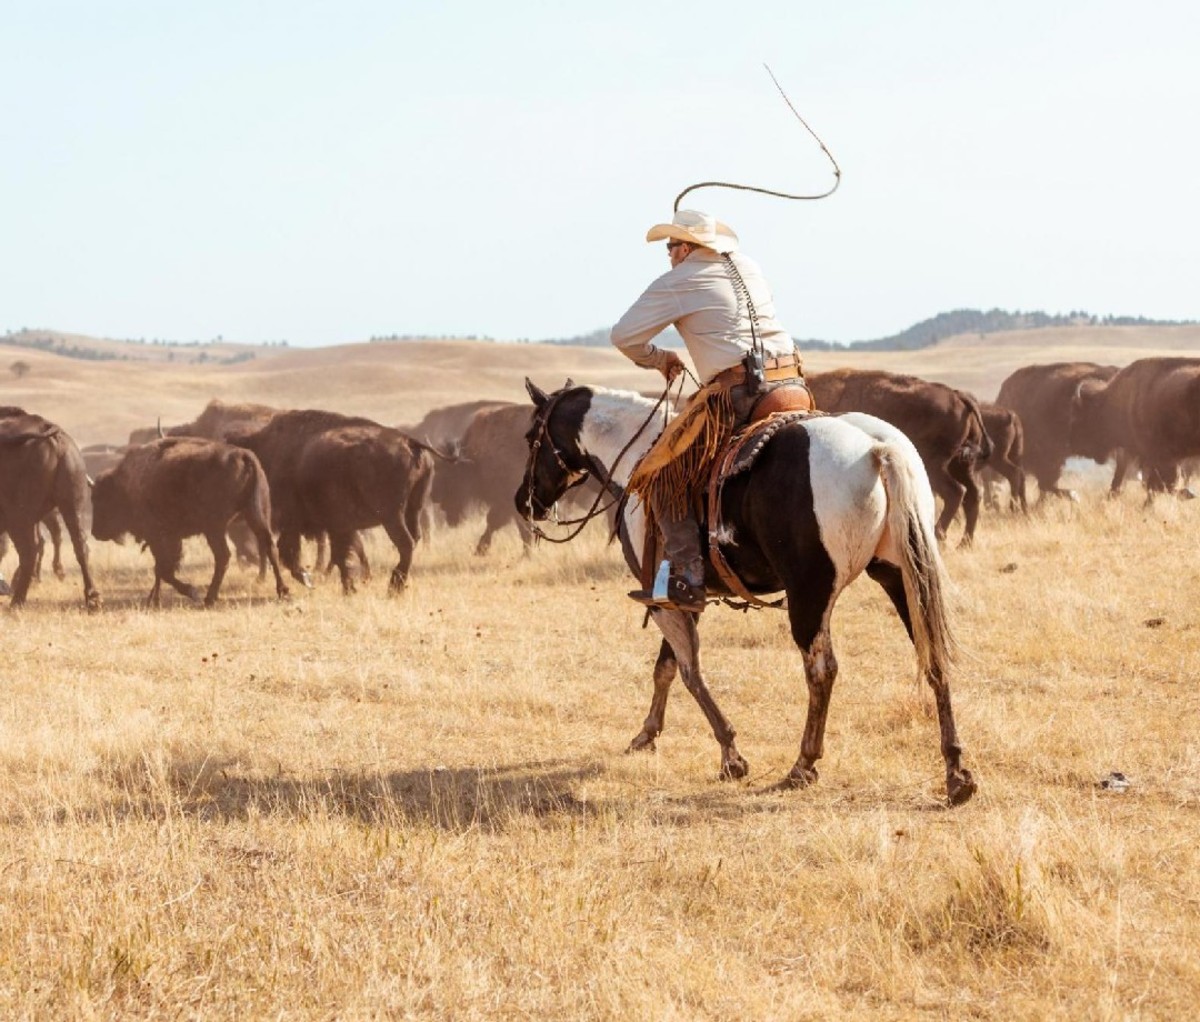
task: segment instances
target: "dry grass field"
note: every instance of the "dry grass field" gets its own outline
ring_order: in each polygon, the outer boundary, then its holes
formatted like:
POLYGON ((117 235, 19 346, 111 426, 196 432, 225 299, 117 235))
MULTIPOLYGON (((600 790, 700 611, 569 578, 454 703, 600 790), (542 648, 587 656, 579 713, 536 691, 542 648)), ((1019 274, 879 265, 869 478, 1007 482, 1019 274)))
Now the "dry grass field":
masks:
MULTIPOLYGON (((332 578, 282 604, 246 570, 231 570, 217 608, 203 612, 170 593, 159 612, 144 610, 151 559, 131 545, 92 544, 104 610, 85 614, 77 572, 36 585, 24 611, 3 614, 6 654, 0 676, 0 1017, 7 1019, 1172 1019, 1190 1016, 1200 995, 1200 605, 1196 602, 1198 502, 1160 501, 1147 510, 1137 486, 1113 502, 1089 476, 1079 504, 1054 503, 1029 519, 986 515, 972 551, 947 548, 963 656, 953 684, 958 727, 981 792, 963 808, 946 810, 933 700, 917 686, 905 633, 880 590, 863 578, 840 601, 833 633, 840 662, 819 785, 805 791, 769 791, 795 761, 806 701, 802 667, 781 613, 709 609, 702 622, 707 676, 752 767, 746 782, 717 781, 718 748, 691 697, 677 684, 656 753, 622 755, 648 709, 657 632, 644 630, 619 553, 597 531, 523 558, 515 533, 501 534, 487 559, 472 556, 477 527, 438 532, 418 551, 407 593, 386 597, 387 546, 370 537, 375 579, 346 599, 332 578), (1113 770, 1129 778, 1126 791, 1101 786, 1113 770)), ((520 397, 523 375, 646 387, 647 377, 607 351, 449 344, 361 346, 284 354, 224 368, 75 362, 22 352, 33 370, 0 396, 63 423, 82 443, 121 440, 134 426, 192 418, 210 397, 341 408, 396 423, 465 396, 520 397)), ((946 380, 990 397, 1012 367, 1067 357, 1125 361, 1150 351, 1132 335, 1086 350, 1044 331, 1022 343, 962 344, 855 360, 946 380)), ((183 575, 207 581, 208 550, 189 544, 183 575)), ((1191 335, 1160 347, 1192 349, 1191 335)))

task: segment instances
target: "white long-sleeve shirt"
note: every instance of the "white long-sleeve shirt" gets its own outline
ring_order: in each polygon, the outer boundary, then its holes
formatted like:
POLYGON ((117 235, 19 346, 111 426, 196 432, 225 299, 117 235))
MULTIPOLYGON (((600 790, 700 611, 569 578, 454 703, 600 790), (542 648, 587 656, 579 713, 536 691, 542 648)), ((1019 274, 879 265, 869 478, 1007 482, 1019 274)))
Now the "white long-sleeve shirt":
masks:
MULTIPOLYGON (((614 327, 610 342, 638 365, 656 367, 662 353, 649 341, 672 323, 682 336, 701 383, 706 383, 719 373, 739 363, 752 346, 751 321, 744 301, 740 303, 723 257, 711 249, 697 248, 678 264, 653 282, 614 327)), ((777 323, 772 294, 756 263, 737 251, 731 256, 746 284, 758 316, 757 334, 767 357, 792 353, 794 347, 792 337, 777 323)))

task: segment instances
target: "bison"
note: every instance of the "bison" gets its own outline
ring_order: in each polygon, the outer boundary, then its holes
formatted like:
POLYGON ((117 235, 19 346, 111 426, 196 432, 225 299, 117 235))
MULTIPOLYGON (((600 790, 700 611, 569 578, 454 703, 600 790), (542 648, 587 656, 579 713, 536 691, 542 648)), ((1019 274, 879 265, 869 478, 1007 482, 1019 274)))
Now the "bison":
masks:
POLYGON ((1119 491, 1130 462, 1140 463, 1148 495, 1174 490, 1179 478, 1180 462, 1200 455, 1200 358, 1154 357, 1134 361, 1113 375, 1103 386, 1077 386, 1070 405, 1070 434, 1075 451, 1102 464, 1115 454, 1121 454, 1112 483, 1113 493, 1119 491))
POLYGON ((531 406, 511 404, 485 407, 475 412, 456 446, 457 462, 438 466, 433 479, 432 500, 444 513, 448 525, 455 527, 462 523, 472 508, 481 504, 486 510, 485 530, 477 542, 475 553, 482 556, 489 550, 494 533, 511 522, 517 528, 527 552, 534 538, 529 526, 513 505, 511 496, 523 477, 528 451, 525 435, 531 424, 532 410, 531 406))
MULTIPOLYGON (((263 427, 282 409, 255 403, 227 403, 214 398, 205 407, 199 416, 193 421, 168 428, 162 436, 191 436, 217 440, 226 440, 232 432, 246 433, 263 427)), ((240 563, 257 563, 259 568, 259 581, 265 580, 267 564, 255 543, 253 533, 238 517, 230 523, 229 536, 235 547, 240 563)), ((356 532, 352 544, 352 550, 358 560, 362 577, 369 578, 370 570, 361 537, 356 532)), ((315 537, 317 546, 317 571, 325 564, 325 572, 332 570, 332 561, 326 562, 327 537, 322 533, 315 537)))
POLYGON ((1023 464, 1024 436, 1021 420, 1015 411, 989 402, 980 402, 985 429, 992 442, 992 453, 987 459, 980 462, 980 467, 985 486, 985 498, 990 507, 998 508, 998 501, 992 492, 994 480, 1001 477, 1007 480, 1010 490, 1010 510, 1028 513, 1025 479, 1023 464))
POLYGON ((1023 468, 1038 482, 1040 500, 1049 495, 1071 498, 1073 494, 1059 487, 1058 482, 1068 457, 1082 454, 1072 430, 1072 404, 1081 386, 1086 390, 1103 385, 1118 372, 1118 367, 1090 362, 1061 362, 1026 366, 1016 370, 1002 382, 995 404, 1015 411, 1020 418, 1024 434, 1023 468))
POLYGON ((355 586, 347 561, 358 530, 382 525, 400 555, 390 578, 390 591, 402 591, 410 570, 414 545, 421 533, 420 518, 432 484, 434 451, 430 446, 374 421, 321 410, 282 411, 257 431, 232 434, 229 440, 254 452, 260 459, 270 484, 281 559, 295 577, 306 578, 299 564, 300 537, 329 534, 331 561, 338 567, 344 592, 351 593, 355 586))
POLYGON ((242 516, 274 571, 277 596, 286 597, 289 592, 281 576, 276 546, 270 531, 271 499, 266 476, 253 453, 222 442, 190 437, 169 437, 128 449, 118 466, 102 473, 94 483, 92 535, 98 540, 118 540, 127 533, 150 548, 155 561, 155 579, 147 601, 150 606, 159 606, 161 585, 164 581, 191 600, 200 599, 199 589, 177 578, 183 538, 203 534, 214 556, 214 572, 204 599, 205 607, 214 605, 231 557, 226 538, 227 523, 236 515, 242 516))
POLYGON ((411 426, 403 425, 397 426, 401 431, 436 447, 443 448, 459 442, 477 413, 484 410, 515 405, 511 401, 487 399, 478 399, 436 408, 427 413, 419 422, 411 426))
POLYGON ((880 370, 842 369, 806 376, 806 381, 819 410, 838 413, 853 411, 867 412, 894 425, 910 438, 923 459, 933 491, 945 501, 935 530, 941 540, 961 506, 966 517, 963 545, 971 544, 978 518, 980 493, 972 470, 977 461, 989 458, 992 448, 976 398, 943 384, 880 370))
POLYGON ((26 600, 38 553, 38 523, 56 509, 61 515, 82 574, 85 602, 90 611, 101 605, 100 595, 94 584, 89 565, 87 534, 91 523, 92 505, 83 456, 74 441, 61 427, 37 415, 15 407, 2 407, 0 411, 0 531, 7 531, 18 553, 19 563, 11 585, 13 606, 21 606, 26 600))

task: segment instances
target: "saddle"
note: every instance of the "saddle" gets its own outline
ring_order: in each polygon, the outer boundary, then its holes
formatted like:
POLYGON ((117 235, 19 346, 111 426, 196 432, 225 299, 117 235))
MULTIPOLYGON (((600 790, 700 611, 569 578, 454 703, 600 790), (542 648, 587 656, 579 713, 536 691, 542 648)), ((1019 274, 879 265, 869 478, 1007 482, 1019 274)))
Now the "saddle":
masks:
POLYGON ((770 439, 783 428, 795 422, 826 414, 815 410, 806 388, 788 388, 769 392, 755 409, 749 422, 732 437, 728 446, 715 461, 708 483, 706 517, 709 561, 726 588, 749 606, 765 607, 780 606, 781 601, 768 602, 751 593, 729 565, 721 551, 721 538, 723 531, 721 508, 724 485, 728 480, 749 470, 770 439), (765 415, 758 415, 759 408, 776 394, 785 394, 789 391, 797 391, 808 399, 805 407, 787 407, 787 400, 774 403, 783 406, 776 410, 768 410, 765 415))
MULTIPOLYGON (((796 369, 792 369, 790 379, 796 382, 768 390, 753 406, 746 424, 739 428, 713 460, 704 492, 704 506, 698 509, 697 516, 707 532, 709 560, 726 591, 753 606, 779 606, 778 602, 768 603, 751 594, 721 554, 719 537, 724 529, 720 511, 723 488, 727 480, 749 469, 771 437, 790 422, 824 413, 816 412, 811 393, 796 369)), ((654 570, 659 561, 659 532, 648 514, 644 552, 640 563, 643 586, 648 591, 653 588, 654 570)))

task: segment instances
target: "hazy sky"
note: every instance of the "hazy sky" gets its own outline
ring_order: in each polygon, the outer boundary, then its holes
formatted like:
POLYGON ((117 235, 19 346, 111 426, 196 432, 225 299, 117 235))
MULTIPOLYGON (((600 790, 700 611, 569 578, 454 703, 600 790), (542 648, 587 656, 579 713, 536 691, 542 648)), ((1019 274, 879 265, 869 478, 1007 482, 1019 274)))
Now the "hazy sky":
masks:
POLYGON ((575 335, 610 325, 668 263, 663 247, 641 240, 687 184, 711 178, 806 193, 831 184, 830 164, 793 119, 761 66, 769 63, 793 102, 838 158, 845 178, 838 193, 824 202, 790 202, 720 189, 695 193, 685 202, 731 222, 772 283, 782 321, 795 337, 848 341, 886 336, 941 311, 969 307, 1200 318, 1200 130, 1200 6, 1193 0, 1098 0, 746 2, 413 2, 0 0, 0 330, 43 326, 99 336, 334 344, 388 333, 532 338, 575 335))

